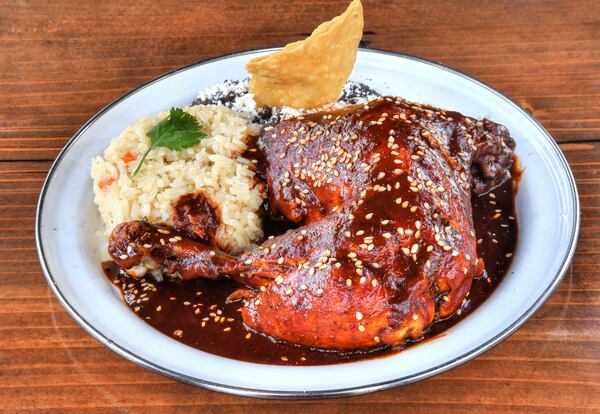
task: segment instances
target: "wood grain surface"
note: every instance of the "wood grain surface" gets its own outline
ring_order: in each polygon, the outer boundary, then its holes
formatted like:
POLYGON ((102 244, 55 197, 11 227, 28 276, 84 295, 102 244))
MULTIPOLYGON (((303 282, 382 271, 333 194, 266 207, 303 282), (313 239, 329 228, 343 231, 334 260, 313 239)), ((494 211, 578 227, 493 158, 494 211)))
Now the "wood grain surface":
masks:
POLYGON ((508 95, 535 115, 561 145, 576 176, 582 203, 582 230, 576 257, 563 282, 536 316, 502 344, 461 367, 417 384, 359 397, 313 401, 271 401, 235 397, 183 385, 127 362, 92 339, 68 316, 51 293, 40 270, 34 243, 34 213, 39 191, 52 160, 75 131, 100 108, 136 86, 167 71, 192 62, 245 49, 279 45, 302 38, 319 23, 341 12, 347 2, 319 0, 267 1, 35 1, 0 1, 0 412, 71 413, 235 413, 239 412, 394 413, 600 413, 600 2, 594 0, 502 1, 491 0, 473 1, 364 1, 366 22, 364 40, 365 46, 399 51, 437 61, 473 75, 508 95))

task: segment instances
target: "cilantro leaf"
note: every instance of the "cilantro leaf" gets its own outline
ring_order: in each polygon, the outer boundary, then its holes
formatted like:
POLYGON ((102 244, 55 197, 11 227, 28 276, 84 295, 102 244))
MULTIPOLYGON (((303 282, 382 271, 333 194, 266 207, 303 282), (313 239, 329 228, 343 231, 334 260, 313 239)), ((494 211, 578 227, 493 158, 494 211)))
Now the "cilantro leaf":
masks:
POLYGON ((169 116, 161 121, 148 131, 146 134, 150 139, 150 146, 141 159, 132 176, 135 177, 139 171, 146 158, 152 149, 159 147, 164 147, 173 150, 180 151, 198 144, 200 140, 207 137, 202 125, 191 115, 178 108, 171 108, 169 116))

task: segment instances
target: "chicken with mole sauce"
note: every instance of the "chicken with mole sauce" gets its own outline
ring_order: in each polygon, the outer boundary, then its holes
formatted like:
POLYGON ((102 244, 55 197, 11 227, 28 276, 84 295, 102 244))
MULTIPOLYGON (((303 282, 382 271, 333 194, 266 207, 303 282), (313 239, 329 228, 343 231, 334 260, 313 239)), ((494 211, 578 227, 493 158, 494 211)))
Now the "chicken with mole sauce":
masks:
POLYGON ((151 270, 184 279, 229 277, 243 285, 228 298, 243 301, 242 316, 246 327, 282 341, 323 349, 367 349, 386 344, 396 346, 409 339, 419 339, 434 321, 448 317, 459 308, 469 293, 473 279, 484 272, 484 261, 478 257, 471 197, 487 193, 511 178, 514 142, 505 128, 486 119, 479 121, 454 112, 408 102, 396 97, 384 97, 366 104, 291 118, 264 130, 256 143, 258 166, 267 189, 269 214, 292 223, 295 228, 265 241, 259 247, 234 257, 212 246, 211 235, 220 214, 199 196, 174 204, 175 228, 139 221, 125 222, 115 228, 108 243, 111 257, 132 276, 138 277, 151 270))

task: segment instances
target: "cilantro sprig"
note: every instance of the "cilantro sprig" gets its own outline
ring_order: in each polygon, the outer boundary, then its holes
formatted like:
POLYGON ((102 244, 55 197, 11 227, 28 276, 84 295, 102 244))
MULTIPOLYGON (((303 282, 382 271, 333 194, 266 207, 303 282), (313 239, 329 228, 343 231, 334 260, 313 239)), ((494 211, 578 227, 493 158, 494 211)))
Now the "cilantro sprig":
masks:
POLYGON ((169 116, 161 121, 148 131, 146 134, 150 139, 150 146, 144 154, 132 175, 134 178, 138 173, 146 158, 152 149, 160 147, 164 147, 173 150, 180 151, 198 144, 200 140, 207 137, 202 125, 191 115, 178 108, 171 108, 169 116))

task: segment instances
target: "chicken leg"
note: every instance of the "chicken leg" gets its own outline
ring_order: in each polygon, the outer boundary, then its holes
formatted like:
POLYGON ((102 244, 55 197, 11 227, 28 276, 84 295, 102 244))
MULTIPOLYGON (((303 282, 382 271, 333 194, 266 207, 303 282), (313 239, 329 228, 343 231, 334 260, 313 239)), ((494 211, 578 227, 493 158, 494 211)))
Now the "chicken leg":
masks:
MULTIPOLYGON (((348 349, 370 348, 384 344, 399 345, 407 339, 418 339, 434 320, 447 317, 459 308, 469 291, 472 280, 483 272, 483 262, 477 255, 470 195, 484 193, 510 178, 514 143, 505 128, 488 120, 478 121, 460 114, 385 96, 364 105, 292 118, 265 130, 257 141, 272 214, 279 214, 300 227, 266 241, 258 248, 235 257, 214 251, 207 256, 204 244, 184 238, 170 242, 169 253, 150 254, 139 237, 117 228, 111 239, 111 254, 120 265, 131 266, 148 257, 162 266, 176 268, 183 278, 228 275, 246 285, 236 296, 245 299, 242 315, 247 327, 277 339, 323 349, 348 349)), ((158 253, 167 248, 151 244, 158 253)))

